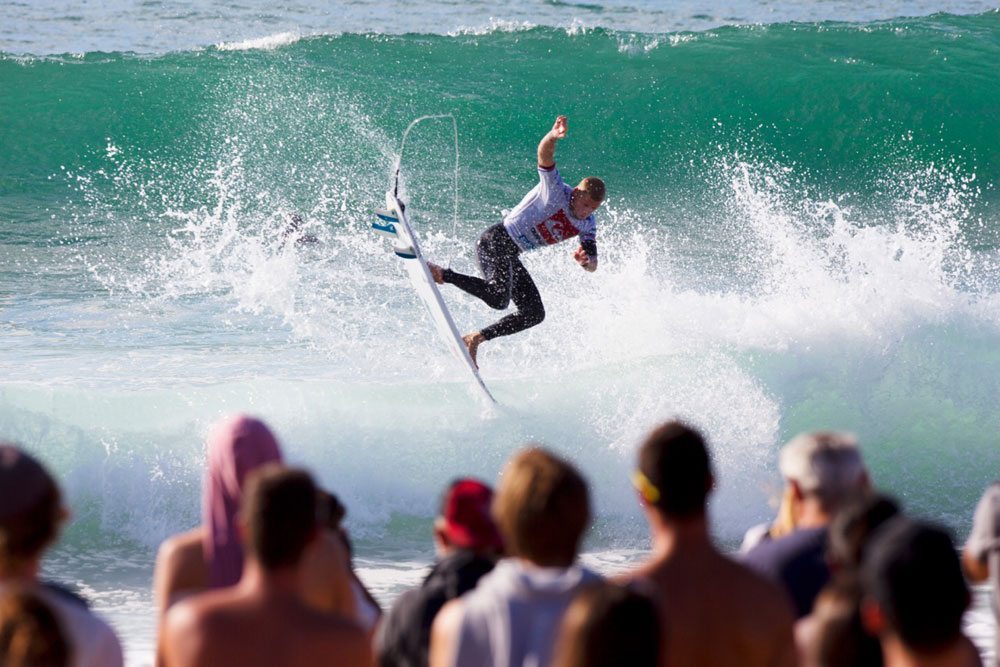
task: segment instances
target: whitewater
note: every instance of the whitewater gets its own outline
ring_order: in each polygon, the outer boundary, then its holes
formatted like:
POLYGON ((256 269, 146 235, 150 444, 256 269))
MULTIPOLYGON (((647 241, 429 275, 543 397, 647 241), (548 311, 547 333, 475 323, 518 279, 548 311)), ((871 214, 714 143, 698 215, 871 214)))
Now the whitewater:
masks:
MULTIPOLYGON (((611 572, 642 557, 646 529, 628 481, 637 444, 653 424, 679 416, 707 433, 719 479, 711 517, 718 542, 734 550, 746 528, 772 516, 780 485, 775 458, 781 444, 797 432, 828 427, 857 433, 875 482, 915 514, 942 522, 964 541, 975 502, 999 470, 1000 344, 1000 107, 1000 12, 978 3, 801 4, 783 14, 754 3, 662 10, 647 3, 466 5, 456 12, 429 2, 410 21, 361 3, 338 22, 319 5, 302 2, 274 16, 251 3, 184 17, 182 3, 163 3, 158 14, 138 16, 125 4, 79 5, 43 24, 33 6, 0 7, 0 438, 25 445, 57 473, 75 515, 46 572, 86 594, 121 632, 131 665, 150 664, 153 643, 152 562, 160 539, 197 524, 205 434, 221 414, 249 411, 272 425, 291 461, 308 467, 345 502, 361 575, 385 603, 419 579, 433 556, 429 532, 441 490, 459 474, 494 480, 509 454, 527 442, 543 443, 577 462, 591 484, 596 518, 586 541, 586 561, 611 572), (483 348, 479 365, 500 406, 483 407, 443 345, 382 238, 370 232, 407 124, 420 115, 453 114, 458 126, 458 187, 452 122, 426 121, 413 130, 403 161, 404 199, 428 257, 463 272, 474 272, 473 242, 535 183, 534 146, 559 112, 570 116, 570 134, 556 156, 567 181, 594 173, 608 182, 609 199, 598 215, 599 272, 583 273, 561 245, 524 256, 547 307, 543 325, 483 348), (295 243, 285 230, 295 214, 316 243, 295 243)), ((486 306, 453 290, 443 292, 459 328, 472 331, 496 318, 486 306)), ((982 592, 967 624, 985 650, 995 629, 982 592)))

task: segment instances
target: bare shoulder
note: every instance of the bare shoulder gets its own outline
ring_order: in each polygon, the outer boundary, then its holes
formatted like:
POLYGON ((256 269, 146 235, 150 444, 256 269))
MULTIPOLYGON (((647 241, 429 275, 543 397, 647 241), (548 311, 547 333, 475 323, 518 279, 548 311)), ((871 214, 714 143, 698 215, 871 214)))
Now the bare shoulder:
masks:
POLYGON ((199 527, 194 529, 172 536, 163 541, 158 550, 156 560, 156 567, 158 572, 175 575, 190 570, 199 565, 204 568, 204 558, 202 550, 202 543, 203 529, 199 527))
POLYGON ((777 624, 791 628, 794 624, 794 614, 787 593, 777 584, 743 564, 727 556, 722 556, 721 561, 728 587, 733 593, 733 599, 745 601, 753 606, 755 616, 762 622, 777 624))
POLYGON ((160 632, 158 657, 157 664, 187 664, 191 656, 197 652, 200 645, 203 628, 202 615, 194 598, 173 604, 166 612, 163 617, 160 632))
POLYGON ((658 568, 654 562, 650 561, 614 575, 609 578, 610 582, 620 585, 627 585, 637 582, 652 583, 655 579, 658 568))
POLYGON ((461 628, 462 619, 464 612, 464 605, 461 598, 456 598, 445 604, 435 617, 432 625, 429 658, 430 667, 443 667, 452 665, 454 661, 455 641, 461 628))
POLYGON ((304 664, 329 664, 331 654, 337 657, 337 664, 345 667, 362 666, 366 667, 372 664, 374 659, 373 650, 366 631, 355 620, 309 607, 299 607, 299 613, 287 616, 281 620, 286 623, 293 619, 289 633, 293 634, 300 633, 301 640, 298 649, 302 651, 305 660, 304 664))
POLYGON ((154 575, 154 590, 161 613, 177 599, 179 592, 201 590, 207 587, 207 570, 202 549, 202 527, 167 538, 160 546, 157 554, 154 575))
POLYGON ((452 633, 458 631, 461 623, 464 609, 464 602, 459 598, 455 598, 444 605, 435 617, 433 627, 434 632, 440 631, 452 633))
POLYGON ((160 647, 168 665, 219 664, 218 650, 241 640, 234 631, 245 618, 244 610, 239 601, 239 593, 232 587, 213 590, 190 596, 173 604, 165 613, 162 625, 160 647))

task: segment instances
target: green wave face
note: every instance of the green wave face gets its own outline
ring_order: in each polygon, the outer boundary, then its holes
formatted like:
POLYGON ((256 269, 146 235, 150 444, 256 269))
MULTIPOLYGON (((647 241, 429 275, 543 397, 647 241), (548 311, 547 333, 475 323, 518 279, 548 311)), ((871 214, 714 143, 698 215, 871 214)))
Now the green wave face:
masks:
MULTIPOLYGON (((0 60, 0 196, 55 197, 65 185, 48 179, 63 168, 86 172, 106 167, 107 150, 126 150, 166 178, 184 178, 184 165, 206 164, 231 142, 240 141, 246 166, 268 179, 281 178, 289 193, 309 197, 296 173, 315 171, 319 162, 355 179, 384 170, 396 139, 410 119, 426 113, 453 113, 458 117, 467 197, 481 207, 520 190, 530 181, 534 144, 557 113, 571 117, 571 140, 560 146, 559 159, 570 176, 592 171, 607 177, 613 194, 645 208, 712 191, 703 166, 724 150, 795 165, 812 186, 871 196, 879 175, 905 160, 920 163, 950 158, 984 183, 995 184, 1000 168, 1000 80, 993 65, 1000 60, 1000 12, 968 17, 942 16, 867 24, 780 25, 724 28, 697 34, 650 35, 543 29, 451 36, 403 36, 349 35, 306 39, 271 50, 185 52, 152 57, 112 54, 0 60)), ((985 200, 996 199, 996 188, 987 189, 985 200)))

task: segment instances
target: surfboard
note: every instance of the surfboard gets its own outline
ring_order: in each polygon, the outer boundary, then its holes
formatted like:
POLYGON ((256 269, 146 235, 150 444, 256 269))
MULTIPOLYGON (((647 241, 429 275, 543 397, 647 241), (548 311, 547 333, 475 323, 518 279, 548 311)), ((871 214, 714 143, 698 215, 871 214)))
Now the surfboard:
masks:
POLYGON ((428 311, 439 335, 453 355, 470 374, 477 391, 483 398, 492 403, 496 401, 484 383, 475 365, 434 280, 420 249, 419 243, 406 215, 404 207, 392 190, 386 193, 386 208, 376 211, 377 220, 371 224, 374 230, 390 239, 394 254, 402 260, 411 284, 428 311))

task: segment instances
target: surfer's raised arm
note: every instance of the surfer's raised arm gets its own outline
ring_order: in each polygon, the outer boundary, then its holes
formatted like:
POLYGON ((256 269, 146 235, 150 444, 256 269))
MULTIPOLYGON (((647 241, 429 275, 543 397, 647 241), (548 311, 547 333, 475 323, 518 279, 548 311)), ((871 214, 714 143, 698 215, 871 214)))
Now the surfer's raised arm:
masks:
POLYGON ((566 116, 558 116, 551 130, 543 137, 538 146, 537 152, 538 162, 538 166, 545 169, 549 169, 553 167, 555 162, 554 156, 557 141, 565 137, 568 129, 566 116))

